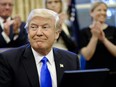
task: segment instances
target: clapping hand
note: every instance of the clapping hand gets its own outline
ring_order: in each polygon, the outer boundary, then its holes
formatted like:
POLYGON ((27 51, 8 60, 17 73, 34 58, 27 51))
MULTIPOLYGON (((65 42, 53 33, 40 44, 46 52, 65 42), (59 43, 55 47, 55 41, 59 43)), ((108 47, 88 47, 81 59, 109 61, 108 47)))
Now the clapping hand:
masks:
POLYGON ((5 22, 4 25, 4 31, 7 35, 8 37, 10 33, 10 24, 11 26, 14 22, 14 20, 9 20, 5 22))
POLYGON ((20 32, 18 30, 21 24, 21 20, 20 16, 15 16, 13 20, 14 20, 13 25, 13 30, 15 34, 16 32, 16 34, 20 32))

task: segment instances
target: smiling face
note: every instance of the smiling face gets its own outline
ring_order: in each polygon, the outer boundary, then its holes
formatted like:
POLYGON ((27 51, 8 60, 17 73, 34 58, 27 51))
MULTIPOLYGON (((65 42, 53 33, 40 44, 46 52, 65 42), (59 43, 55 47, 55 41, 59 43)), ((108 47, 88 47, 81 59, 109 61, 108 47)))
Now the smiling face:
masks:
POLYGON ((28 35, 31 46, 38 52, 41 54, 45 54, 44 55, 48 53, 50 51, 53 44, 58 37, 59 36, 59 32, 55 29, 55 20, 52 18, 45 18, 37 16, 33 18, 32 19, 29 23, 28 31, 28 35))
POLYGON ((46 3, 46 8, 54 11, 58 13, 61 13, 62 9, 62 1, 60 0, 46 0, 45 5, 46 3))
POLYGON ((0 0, 0 16, 4 18, 5 19, 10 16, 11 16, 13 8, 13 0, 0 0))
POLYGON ((106 5, 102 3, 103 4, 100 4, 93 9, 90 14, 93 19, 93 21, 98 21, 102 23, 104 23, 106 21, 107 13, 107 6, 106 5))

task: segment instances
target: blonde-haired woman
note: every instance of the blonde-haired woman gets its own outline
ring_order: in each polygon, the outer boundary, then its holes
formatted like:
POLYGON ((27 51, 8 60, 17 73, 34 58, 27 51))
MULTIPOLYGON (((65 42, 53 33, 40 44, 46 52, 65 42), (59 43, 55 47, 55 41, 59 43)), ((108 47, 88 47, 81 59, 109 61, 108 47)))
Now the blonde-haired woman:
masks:
POLYGON ((60 17, 62 24, 62 31, 59 38, 58 39, 54 45, 54 47, 57 47, 62 49, 69 50, 69 51, 77 53, 78 52, 77 49, 76 37, 74 35, 75 32, 74 31, 71 27, 72 27, 72 26, 69 20, 68 21, 68 16, 66 12, 66 2, 65 4, 64 0, 43 0, 43 4, 45 8, 52 10, 56 12, 60 15, 60 17))
POLYGON ((112 26, 109 26, 109 25, 105 23, 107 16, 107 9, 108 9, 107 5, 103 2, 97 2, 93 4, 90 12, 90 16, 92 17, 92 24, 91 24, 87 27, 83 29, 82 28, 81 35, 81 52, 84 56, 87 61, 86 66, 87 69, 94 68, 108 68, 112 71, 116 71, 116 45, 115 47, 116 43, 116 27, 112 26))

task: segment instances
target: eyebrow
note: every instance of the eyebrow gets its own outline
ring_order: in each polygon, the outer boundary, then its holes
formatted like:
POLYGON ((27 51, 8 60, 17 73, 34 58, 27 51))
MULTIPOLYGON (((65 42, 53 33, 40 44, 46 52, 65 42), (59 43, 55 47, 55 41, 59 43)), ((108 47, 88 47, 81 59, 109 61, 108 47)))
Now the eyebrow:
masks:
MULTIPOLYGON (((31 23, 31 25, 38 25, 35 23, 31 23)), ((49 25, 49 23, 44 23, 46 24, 42 24, 45 25, 49 25)), ((40 26, 41 26, 41 25, 40 24, 40 26)))

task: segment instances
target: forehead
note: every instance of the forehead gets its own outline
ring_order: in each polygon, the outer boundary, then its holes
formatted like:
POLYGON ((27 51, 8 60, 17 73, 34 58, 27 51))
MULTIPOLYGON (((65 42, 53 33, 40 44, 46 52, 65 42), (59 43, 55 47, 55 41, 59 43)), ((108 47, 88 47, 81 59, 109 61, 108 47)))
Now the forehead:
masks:
POLYGON ((42 17, 37 16, 33 17, 30 21, 30 23, 41 24, 49 24, 47 23, 51 24, 55 23, 55 21, 52 17, 50 18, 42 17))
POLYGON ((102 8, 108 9, 107 8, 107 6, 105 4, 101 3, 99 4, 92 5, 94 6, 91 8, 91 11, 93 11, 99 8, 103 9, 102 8))
POLYGON ((60 0, 45 0, 48 1, 62 1, 60 0))
POLYGON ((106 7, 106 8, 108 7, 104 4, 100 4, 95 8, 99 7, 103 6, 101 7, 106 7))
POLYGON ((13 0, 0 0, 0 3, 13 3, 13 0))
POLYGON ((107 10, 107 8, 104 4, 100 4, 100 5, 96 7, 93 11, 96 11, 100 9, 105 10, 107 10))

